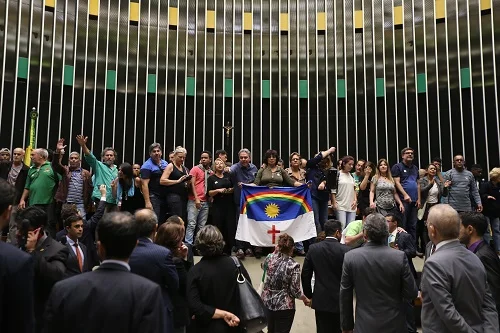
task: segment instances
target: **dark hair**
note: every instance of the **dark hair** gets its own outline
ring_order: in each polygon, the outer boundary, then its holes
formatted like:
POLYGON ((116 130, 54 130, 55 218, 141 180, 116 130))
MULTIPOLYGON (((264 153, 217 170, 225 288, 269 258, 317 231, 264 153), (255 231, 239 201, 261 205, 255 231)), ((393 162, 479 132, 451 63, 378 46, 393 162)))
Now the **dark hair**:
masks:
POLYGON ((29 226, 35 229, 45 226, 47 222, 47 213, 42 209, 38 207, 34 206, 31 206, 19 211, 16 216, 16 221, 22 222, 24 225, 24 222, 28 222, 29 226))
POLYGON ((366 219, 364 224, 363 229, 366 233, 367 238, 371 241, 375 243, 382 243, 386 242, 389 235, 388 229, 387 222, 384 217, 384 216, 378 213, 374 213, 369 215, 366 219))
POLYGON ((106 254, 106 258, 101 258, 102 260, 107 259, 128 259, 130 256, 136 245, 137 239, 137 232, 134 218, 129 212, 113 212, 105 214, 99 222, 96 231, 97 239, 105 249, 106 254))
POLYGON ((463 213, 459 213, 460 219, 461 217, 461 222, 464 227, 471 226, 476 230, 477 235, 481 237, 487 232, 488 226, 488 222, 486 218, 482 213, 474 212, 461 212, 463 213))
POLYGON ((221 155, 227 155, 227 152, 225 150, 221 149, 220 149, 215 152, 215 156, 219 157, 221 155))
POLYGON ((377 212, 375 208, 367 207, 362 211, 362 217, 366 217, 365 218, 371 214, 375 213, 377 212))
POLYGON ((354 161, 354 158, 351 156, 344 156, 343 158, 342 156, 341 163, 341 169, 343 170, 346 165, 351 161, 354 161))
POLYGON ((365 168, 370 167, 372 170, 370 176, 370 180, 375 176, 377 168, 377 167, 374 163, 370 161, 366 161, 364 165, 364 169, 367 169, 365 168))
POLYGON ((265 152, 265 153, 263 161, 266 164, 268 164, 268 158, 272 157, 272 156, 276 157, 276 162, 277 164, 280 159, 280 158, 276 150, 270 149, 265 152))
POLYGON ((13 205, 14 203, 15 195, 16 193, 15 188, 6 181, 4 179, 0 179, 0 193, 3 193, 0 197, 0 215, 4 213, 8 208, 8 207, 13 205))
POLYGON ((359 159, 357 162, 357 163, 362 162, 363 162, 365 165, 367 161, 363 159, 359 159))
POLYGON ((401 219, 399 215, 397 214, 392 213, 388 213, 386 216, 386 218, 391 216, 392 222, 396 222, 399 227, 401 223, 401 219))
POLYGON ((152 211, 148 209, 143 209, 137 211, 134 216, 136 224, 137 230, 137 237, 148 237, 154 232, 157 225, 158 221, 156 214, 152 211))
POLYGON ((185 229, 183 225, 178 224, 170 222, 168 222, 161 225, 158 230, 156 237, 155 243, 159 245, 163 246, 173 251, 177 249, 179 242, 183 240, 185 231, 185 229))
POLYGON ((474 164, 469 168, 472 169, 482 169, 481 165, 479 164, 474 164))
POLYGON ((122 173, 125 177, 125 179, 119 178, 119 182, 122 188, 122 198, 118 198, 119 200, 128 198, 128 190, 132 187, 132 179, 134 178, 133 173, 133 168, 131 164, 127 162, 125 162, 121 164, 119 168, 120 168, 122 173))
POLYGON ((64 219, 64 226, 67 227, 71 227, 72 224, 79 221, 83 221, 83 218, 79 215, 72 215, 64 219))
POLYGON ((73 204, 66 203, 62 205, 60 216, 61 214, 61 219, 64 221, 68 218, 73 215, 78 215, 79 213, 79 211, 76 205, 74 204, 73 204))
POLYGON ((442 163, 442 159, 439 157, 434 157, 432 160, 432 162, 437 162, 442 163))
POLYGON ((316 242, 318 242, 322 241, 326 239, 326 235, 324 231, 322 231, 317 235, 316 240, 316 242))
POLYGON ((280 252, 286 254, 290 254, 294 247, 294 240, 291 236, 286 233, 279 235, 278 242, 279 253, 280 252))
POLYGON ((181 225, 185 225, 184 221, 177 215, 171 215, 166 221, 166 223, 173 223, 181 225))
POLYGON ((212 155, 210 151, 206 150, 205 150, 201 152, 200 156, 203 154, 208 154, 208 155, 211 160, 212 156, 212 155))
POLYGON ((333 219, 329 219, 331 220, 327 220, 324 225, 324 230, 326 237, 330 237, 332 236, 338 231, 342 232, 342 225, 340 221, 333 219))
POLYGON ((111 147, 106 147, 106 149, 105 147, 101 153, 101 158, 105 156, 103 155, 105 155, 107 151, 113 151, 115 158, 117 157, 117 152, 111 147))
POLYGON ((402 149, 401 152, 401 156, 407 152, 409 150, 413 151, 414 152, 416 151, 412 148, 410 147, 406 147, 402 149))
POLYGON ((221 233, 218 228, 212 225, 206 225, 200 229, 196 236, 195 246, 201 256, 205 256, 210 257, 220 255, 222 255, 225 244, 223 237, 221 233))
POLYGON ((162 149, 162 148, 160 144, 158 143, 154 143, 150 145, 149 148, 149 154, 151 154, 151 153, 154 149, 159 148, 161 151, 162 149))

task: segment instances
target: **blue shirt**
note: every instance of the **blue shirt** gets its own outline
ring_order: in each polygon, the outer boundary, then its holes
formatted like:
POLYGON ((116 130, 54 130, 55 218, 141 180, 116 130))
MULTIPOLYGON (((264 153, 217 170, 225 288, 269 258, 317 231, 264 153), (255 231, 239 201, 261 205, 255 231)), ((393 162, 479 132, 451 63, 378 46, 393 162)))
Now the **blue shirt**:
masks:
POLYGON ((150 194, 153 194, 161 196, 165 193, 166 186, 160 185, 160 179, 168 163, 165 160, 161 159, 159 164, 156 164, 150 157, 142 166, 140 172, 142 179, 150 179, 148 186, 150 194))
POLYGON ((239 208, 240 203, 241 191, 240 187, 238 185, 239 182, 246 184, 254 182, 256 175, 258 171, 257 167, 251 163, 250 163, 248 167, 243 167, 240 162, 232 165, 230 169, 230 174, 231 180, 234 186, 234 201, 239 208))
MULTIPOLYGON (((393 177, 400 177, 400 182, 402 186, 405 191, 410 197, 413 202, 418 201, 418 187, 419 171, 417 167, 413 164, 409 167, 402 162, 396 164, 391 168, 391 172, 393 177)), ((403 199, 403 197, 400 193, 400 198, 403 199)))

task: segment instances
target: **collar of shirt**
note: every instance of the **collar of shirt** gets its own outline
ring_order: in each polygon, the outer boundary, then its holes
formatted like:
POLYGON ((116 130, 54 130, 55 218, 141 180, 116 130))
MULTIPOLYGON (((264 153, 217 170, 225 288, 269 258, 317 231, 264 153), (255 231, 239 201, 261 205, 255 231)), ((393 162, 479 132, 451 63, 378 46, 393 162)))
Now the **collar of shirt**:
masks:
POLYGON ((337 241, 338 241, 338 239, 332 236, 328 236, 324 239, 333 239, 337 241))
POLYGON ((131 270, 129 264, 123 261, 110 259, 109 259, 102 261, 101 265, 107 263, 117 264, 120 265, 124 266, 129 271, 131 270))
POLYGON ((44 232, 43 236, 37 241, 36 248, 40 247, 46 239, 48 237, 46 233, 44 232))
POLYGON ((481 243, 483 240, 481 239, 475 242, 469 247, 468 246, 468 250, 471 250, 469 251, 474 252, 481 243))
POLYGON ((398 232, 398 229, 397 228, 390 234, 394 236, 394 240, 398 232))
POLYGON ((74 242, 70 237, 66 236, 67 242, 70 246, 74 246, 75 243, 78 244, 78 242, 74 242))
POLYGON ((436 246, 435 252, 436 251, 443 246, 456 240, 457 239, 449 239, 451 240, 446 240, 439 242, 436 246))

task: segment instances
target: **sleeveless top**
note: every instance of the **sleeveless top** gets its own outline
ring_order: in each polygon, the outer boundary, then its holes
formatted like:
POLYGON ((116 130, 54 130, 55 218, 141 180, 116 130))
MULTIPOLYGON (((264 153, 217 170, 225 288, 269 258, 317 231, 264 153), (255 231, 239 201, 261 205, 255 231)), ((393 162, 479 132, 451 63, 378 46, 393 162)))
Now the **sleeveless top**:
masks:
MULTIPOLYGON (((185 181, 174 185, 168 186, 167 187, 167 193, 177 194, 181 196, 187 196, 188 192, 188 183, 189 182, 185 181)), ((183 170, 182 173, 174 164, 173 166, 173 170, 170 175, 169 178, 171 180, 176 180, 180 179, 183 175, 188 175, 188 170, 183 165, 181 166, 183 170)))
POLYGON ((391 182, 387 180, 378 179, 374 177, 375 188, 376 202, 377 207, 387 210, 394 208, 396 203, 394 197, 395 185, 391 182))

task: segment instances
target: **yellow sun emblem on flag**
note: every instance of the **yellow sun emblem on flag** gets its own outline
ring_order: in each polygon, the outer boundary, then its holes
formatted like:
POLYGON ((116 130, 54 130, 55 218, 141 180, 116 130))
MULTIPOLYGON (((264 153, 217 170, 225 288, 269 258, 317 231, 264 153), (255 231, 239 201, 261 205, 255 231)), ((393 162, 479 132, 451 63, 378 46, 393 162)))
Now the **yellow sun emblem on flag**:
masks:
POLYGON ((273 203, 269 203, 265 208, 265 214, 270 218, 276 218, 279 214, 280 213, 279 206, 273 203))

